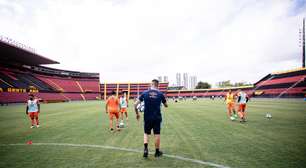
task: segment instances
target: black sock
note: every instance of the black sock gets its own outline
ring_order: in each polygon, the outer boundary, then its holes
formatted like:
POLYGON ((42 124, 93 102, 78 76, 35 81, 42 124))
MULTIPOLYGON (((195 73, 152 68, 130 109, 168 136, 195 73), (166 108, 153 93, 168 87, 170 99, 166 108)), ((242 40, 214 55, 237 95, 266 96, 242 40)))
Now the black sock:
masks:
POLYGON ((148 149, 148 143, 144 143, 144 149, 148 149))
POLYGON ((156 148, 156 153, 159 153, 159 148, 156 148))

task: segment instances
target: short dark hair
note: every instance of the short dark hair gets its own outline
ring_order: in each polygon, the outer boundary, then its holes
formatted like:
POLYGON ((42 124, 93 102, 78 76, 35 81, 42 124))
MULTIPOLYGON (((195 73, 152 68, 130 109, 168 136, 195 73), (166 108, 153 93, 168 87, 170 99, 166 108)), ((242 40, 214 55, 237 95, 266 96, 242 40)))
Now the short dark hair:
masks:
POLYGON ((158 86, 159 82, 157 79, 156 79, 153 79, 152 82, 156 83, 158 86))
POLYGON ((34 97, 34 95, 33 94, 29 94, 29 97, 34 97))
POLYGON ((113 90, 112 89, 111 95, 115 95, 117 93, 113 90))

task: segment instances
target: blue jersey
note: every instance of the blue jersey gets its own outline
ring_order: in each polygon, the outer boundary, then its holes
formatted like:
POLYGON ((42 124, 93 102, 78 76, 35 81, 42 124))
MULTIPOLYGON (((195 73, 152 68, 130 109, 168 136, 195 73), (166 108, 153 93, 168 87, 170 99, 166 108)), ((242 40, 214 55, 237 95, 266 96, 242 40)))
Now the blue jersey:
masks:
POLYGON ((163 93, 156 89, 151 89, 142 93, 139 99, 142 103, 144 101, 145 106, 144 111, 144 119, 145 121, 152 120, 162 121, 161 110, 161 103, 166 103, 166 100, 164 95, 163 94, 163 93))

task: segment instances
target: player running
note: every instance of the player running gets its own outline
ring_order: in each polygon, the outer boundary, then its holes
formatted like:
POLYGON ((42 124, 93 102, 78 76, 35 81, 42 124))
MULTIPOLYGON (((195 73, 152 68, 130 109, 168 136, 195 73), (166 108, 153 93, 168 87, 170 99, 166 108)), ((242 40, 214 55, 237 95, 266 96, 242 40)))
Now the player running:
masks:
POLYGON ((111 96, 107 99, 106 103, 106 107, 105 108, 107 114, 108 112, 110 121, 109 126, 111 131, 115 130, 113 128, 113 119, 115 116, 116 120, 116 130, 120 131, 118 123, 119 117, 119 101, 117 97, 116 98, 116 94, 115 91, 112 91, 111 96))
POLYGON ((141 102, 144 102, 145 106, 144 111, 144 152, 143 157, 147 158, 149 153, 148 146, 149 135, 151 134, 151 130, 153 129, 153 131, 155 139, 155 157, 159 157, 162 156, 163 152, 159 150, 160 148, 160 130, 162 118, 161 111, 161 104, 162 102, 165 107, 168 107, 165 97, 162 92, 161 92, 157 89, 159 84, 158 80, 154 79, 151 84, 151 88, 148 90, 142 93, 138 100, 135 102, 135 106, 136 118, 138 121, 140 117, 137 107, 141 102))
POLYGON ((249 98, 247 94, 243 91, 239 90, 238 95, 238 101, 239 105, 238 114, 240 118, 240 122, 246 122, 246 103, 248 102, 249 98))
POLYGON ((119 102, 120 100, 120 106, 121 118, 121 122, 122 124, 124 119, 124 115, 125 113, 127 128, 128 126, 128 115, 127 111, 128 105, 128 100, 126 96, 126 92, 123 92, 123 95, 121 96, 119 102))
POLYGON ((225 97, 225 99, 227 106, 227 111, 228 109, 227 114, 230 119, 232 116, 232 114, 234 110, 235 101, 235 97, 231 90, 229 90, 225 97))
POLYGON ((39 121, 38 117, 40 112, 40 107, 39 100, 35 98, 33 94, 30 94, 29 96, 29 100, 27 101, 26 108, 26 113, 29 117, 31 120, 31 127, 29 128, 33 128, 35 127, 35 123, 36 123, 36 127, 39 128, 40 124, 39 126, 39 121))

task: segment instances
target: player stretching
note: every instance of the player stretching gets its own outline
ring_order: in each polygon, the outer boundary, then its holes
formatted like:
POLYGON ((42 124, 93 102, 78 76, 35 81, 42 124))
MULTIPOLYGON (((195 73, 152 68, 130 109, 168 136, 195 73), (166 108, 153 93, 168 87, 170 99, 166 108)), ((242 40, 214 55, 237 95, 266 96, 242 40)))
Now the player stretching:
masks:
POLYGON ((121 123, 123 123, 124 117, 124 113, 126 117, 126 123, 128 128, 128 116, 127 112, 128 104, 128 100, 126 96, 126 92, 123 92, 123 94, 120 98, 120 105, 121 119, 121 123))
POLYGON ((40 107, 39 100, 35 98, 33 94, 30 94, 29 96, 29 100, 27 101, 26 110, 26 114, 30 117, 31 121, 31 127, 29 128, 34 128, 35 126, 35 119, 36 121, 36 125, 37 129, 39 127, 39 123, 38 116, 40 112, 40 107))
POLYGON ((227 114, 230 119, 232 117, 232 113, 234 110, 234 100, 235 102, 234 97, 234 95, 230 89, 226 95, 225 99, 227 106, 227 111, 228 109, 227 114))
POLYGON ((238 114, 240 118, 240 122, 246 122, 246 110, 245 112, 246 107, 246 103, 247 103, 249 99, 246 93, 242 91, 239 90, 238 95, 238 101, 239 105, 238 114))
POLYGON ((140 116, 137 108, 138 104, 139 104, 144 101, 145 106, 144 111, 144 152, 143 157, 148 157, 148 144, 149 136, 151 133, 152 128, 155 138, 155 146, 156 150, 155 153, 155 157, 161 157, 163 153, 159 150, 160 148, 160 130, 162 118, 161 113, 161 104, 162 102, 165 107, 168 107, 166 100, 162 92, 161 92, 157 89, 159 84, 158 80, 154 79, 151 84, 151 88, 148 90, 142 93, 138 100, 135 103, 135 105, 136 119, 139 120, 140 116))
POLYGON ((113 119, 115 115, 116 121, 116 128, 119 132, 118 118, 119 120, 119 101, 117 97, 114 95, 116 95, 115 91, 112 91, 111 96, 107 99, 106 104, 106 112, 107 114, 108 112, 110 121, 109 126, 111 131, 115 130, 113 128, 113 119))

